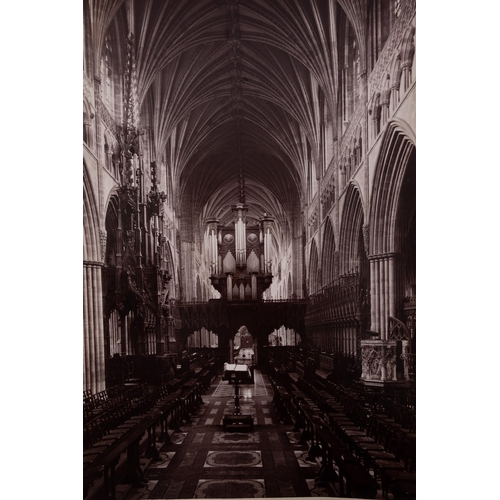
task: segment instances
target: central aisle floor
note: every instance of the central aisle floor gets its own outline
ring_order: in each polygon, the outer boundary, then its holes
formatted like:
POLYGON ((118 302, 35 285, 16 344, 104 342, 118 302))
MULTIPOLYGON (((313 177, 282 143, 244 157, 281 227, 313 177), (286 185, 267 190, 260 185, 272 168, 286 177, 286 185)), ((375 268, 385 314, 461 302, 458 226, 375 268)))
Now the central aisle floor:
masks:
POLYGON ((161 462, 144 461, 147 484, 141 488, 124 487, 116 492, 119 500, 210 498, 239 498, 337 496, 332 490, 317 487, 314 479, 319 469, 319 463, 306 461, 307 449, 297 443, 300 434, 291 431, 292 426, 280 424, 272 403, 273 392, 266 375, 256 370, 254 385, 240 385, 240 405, 242 414, 251 414, 254 418, 254 432, 224 432, 222 426, 223 416, 234 412, 234 386, 218 377, 213 384, 209 393, 203 396, 204 403, 192 417, 192 422, 181 427, 181 432, 172 434, 172 444, 163 444, 160 449, 161 462))

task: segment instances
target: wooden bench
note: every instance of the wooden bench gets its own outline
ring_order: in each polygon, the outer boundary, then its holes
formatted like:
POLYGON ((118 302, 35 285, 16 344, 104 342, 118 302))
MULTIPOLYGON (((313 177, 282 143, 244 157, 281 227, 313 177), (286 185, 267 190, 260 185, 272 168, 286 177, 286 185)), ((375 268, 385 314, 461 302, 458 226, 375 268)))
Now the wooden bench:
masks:
MULTIPOLYGON (((169 442, 168 425, 176 432, 180 431, 181 420, 189 421, 190 415, 203 401, 201 395, 204 387, 197 376, 194 379, 192 371, 183 378, 184 384, 176 389, 180 384, 167 383, 151 392, 146 384, 124 387, 112 392, 112 399, 107 392, 103 390, 100 397, 103 401, 95 415, 88 411, 88 419, 84 425, 84 496, 97 478, 104 475, 104 483, 105 494, 113 495, 115 486, 115 468, 122 453, 127 451, 127 470, 126 481, 140 482, 142 474, 139 465, 138 447, 143 434, 148 432, 147 458, 158 459, 158 451, 154 442, 169 442), (158 426, 160 430, 158 437, 155 433, 158 426)), ((95 412, 91 394, 87 391, 84 395, 84 404, 92 405, 92 410, 95 412)), ((211 365, 205 376, 209 381, 215 372, 215 365, 211 365)), ((250 426, 253 430, 253 418, 250 426)), ((249 422, 244 422, 247 427, 249 422)))
POLYGON ((362 465, 358 459, 352 455, 340 439, 327 428, 318 426, 316 430, 323 454, 323 467, 320 473, 330 478, 336 475, 333 469, 333 463, 338 467, 339 475, 339 482, 340 494, 344 496, 344 477, 346 481, 346 495, 358 498, 375 498, 377 495, 378 486, 377 482, 362 465))
POLYGON ((140 482, 142 479, 142 472, 140 468, 139 457, 139 442, 142 436, 156 419, 158 415, 144 415, 127 421, 118 428, 120 432, 115 439, 111 439, 101 446, 96 446, 95 450, 89 449, 84 454, 84 498, 86 495, 90 486, 100 471, 104 476, 104 493, 106 497, 110 496, 114 499, 115 489, 115 468, 117 465, 121 454, 127 451, 127 483, 140 482))

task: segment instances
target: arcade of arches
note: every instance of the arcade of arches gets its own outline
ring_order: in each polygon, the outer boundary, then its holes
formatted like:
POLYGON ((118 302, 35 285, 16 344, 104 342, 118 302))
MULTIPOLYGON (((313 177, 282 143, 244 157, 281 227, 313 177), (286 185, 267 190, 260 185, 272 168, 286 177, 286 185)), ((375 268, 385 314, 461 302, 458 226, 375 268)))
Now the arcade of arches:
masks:
POLYGON ((382 370, 372 371, 380 360, 393 357, 395 342, 403 343, 405 372, 393 374, 398 381, 414 371, 415 345, 415 133, 414 2, 348 0, 319 2, 313 0, 288 6, 286 2, 234 1, 161 2, 105 0, 84 2, 84 89, 84 389, 100 392, 114 375, 108 361, 113 356, 178 354, 190 347, 227 347, 228 338, 243 324, 251 323, 262 344, 295 344, 297 340, 328 352, 349 355, 360 366, 363 378, 380 379, 382 370), (227 276, 231 282, 231 312, 224 311, 213 301, 227 301, 227 276), (276 302, 281 302, 282 324, 276 324, 276 302))
POLYGON ((195 0, 84 0, 83 150, 84 284, 84 391, 94 394, 138 378, 154 386, 176 378, 194 352, 204 352, 228 362, 244 347, 251 348, 257 365, 267 362, 274 349, 308 353, 318 372, 330 373, 339 362, 359 384, 380 389, 414 388, 416 345, 416 275, 415 0, 195 0))

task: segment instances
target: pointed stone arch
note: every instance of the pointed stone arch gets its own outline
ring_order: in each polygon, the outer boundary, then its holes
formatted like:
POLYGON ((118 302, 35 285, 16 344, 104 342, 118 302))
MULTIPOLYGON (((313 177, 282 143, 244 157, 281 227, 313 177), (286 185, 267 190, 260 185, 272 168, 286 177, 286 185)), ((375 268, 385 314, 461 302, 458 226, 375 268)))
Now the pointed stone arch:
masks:
POLYGON ((319 256, 315 239, 313 239, 311 245, 310 251, 309 266, 309 293, 312 294, 316 293, 319 289, 321 285, 319 277, 319 256))
POLYGON ((413 57, 415 50, 415 44, 414 40, 415 36, 415 31, 416 31, 414 26, 409 26, 406 30, 403 37, 402 46, 403 61, 406 63, 410 63, 413 59, 413 57))
POLYGON ((370 254, 375 255, 396 251, 397 231, 396 221, 401 190, 410 158, 415 149, 415 135, 407 123, 401 120, 392 120, 387 126, 376 165, 369 219, 371 232, 370 245, 370 254))
POLYGON ((325 285, 332 283, 334 279, 335 275, 334 254, 335 256, 335 241, 333 225, 329 216, 327 216, 324 230, 322 254, 321 259, 322 278, 324 286, 325 285))
POLYGON ((117 353, 121 353, 122 348, 125 348, 125 342, 122 343, 122 324, 124 317, 117 302, 116 291, 113 280, 108 277, 116 275, 116 267, 119 265, 118 260, 119 249, 118 236, 119 201, 116 188, 113 188, 110 192, 106 203, 106 207, 104 213, 104 228, 101 232, 102 255, 104 263, 103 270, 104 275, 102 295, 105 348, 105 356, 107 357, 117 353))
POLYGON ((83 246, 83 257, 84 261, 100 261, 101 257, 99 231, 99 220, 96 200, 86 166, 84 161, 83 192, 83 233, 84 237, 83 246))
POLYGON ((106 35, 111 32, 113 42, 119 50, 126 45, 122 34, 126 34, 130 31, 127 25, 126 12, 123 2, 119 1, 115 2, 110 2, 106 9, 100 8, 94 9, 90 9, 89 2, 85 0, 84 7, 84 12, 88 12, 86 21, 90 27, 89 32, 91 39, 90 43, 94 52, 94 76, 99 74, 100 70, 99 65, 106 35))
POLYGON ((389 317, 404 320, 404 302, 406 294, 410 294, 410 299, 415 300, 415 259, 416 155, 415 138, 413 130, 403 120, 392 120, 387 126, 376 165, 370 209, 370 243, 371 273, 373 277, 371 285, 372 307, 372 329, 381 333, 382 340, 387 338, 389 317))
POLYGON ((362 70, 366 72, 367 66, 366 44, 367 30, 367 14, 361 3, 355 2, 350 2, 347 0, 339 0, 339 4, 342 9, 343 10, 348 21, 351 25, 357 41, 360 53, 360 62, 362 70))
POLYGON ((401 55, 401 51, 394 53, 389 69, 390 78, 392 83, 391 84, 391 88, 399 90, 401 81, 402 70, 401 55))
POLYGON ((363 238, 363 227, 365 218, 361 195, 359 187, 355 182, 349 184, 346 193, 346 197, 341 215, 340 232, 340 242, 339 246, 340 252, 340 274, 345 274, 357 270, 359 271, 362 264, 363 256, 366 260, 366 253, 363 238))
POLYGON ((84 161, 83 186, 83 234, 84 238, 83 245, 83 333, 84 350, 83 385, 84 390, 89 390, 95 393, 102 391, 105 387, 104 339, 102 289, 102 277, 101 272, 102 260, 101 245, 99 231, 99 220, 97 206, 90 179, 84 161))

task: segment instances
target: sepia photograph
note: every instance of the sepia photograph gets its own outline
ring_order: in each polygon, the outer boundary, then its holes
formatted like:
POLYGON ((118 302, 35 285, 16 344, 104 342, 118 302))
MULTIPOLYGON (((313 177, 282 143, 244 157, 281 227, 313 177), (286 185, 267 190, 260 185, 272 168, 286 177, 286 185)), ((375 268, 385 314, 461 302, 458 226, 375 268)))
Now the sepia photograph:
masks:
POLYGON ((83 0, 83 499, 294 498, 308 497, 405 500, 416 499, 416 359, 417 347, 416 290, 416 0, 83 0))
POLYGON ((493 2, 378 0, 27 0, 2 3, 2 197, 2 363, 2 498, 118 500, 289 498, 404 500, 479 500, 497 497, 497 371, 500 340, 495 323, 497 270, 498 180, 496 147, 500 105, 495 91, 499 7, 493 2), (419 334, 417 343, 416 277, 419 281, 419 334), (419 94, 416 98, 418 24, 419 94))

